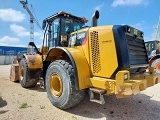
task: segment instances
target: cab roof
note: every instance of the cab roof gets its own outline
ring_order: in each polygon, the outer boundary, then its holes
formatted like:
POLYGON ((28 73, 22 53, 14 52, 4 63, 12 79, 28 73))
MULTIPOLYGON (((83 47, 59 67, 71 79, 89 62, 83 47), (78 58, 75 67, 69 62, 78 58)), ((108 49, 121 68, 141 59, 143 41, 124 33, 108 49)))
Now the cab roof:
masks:
POLYGON ((51 17, 46 18, 47 21, 54 20, 52 19, 58 18, 62 16, 67 18, 71 18, 75 20, 80 22, 85 23, 88 21, 85 17, 79 17, 63 11, 61 11, 57 13, 50 16, 51 17))

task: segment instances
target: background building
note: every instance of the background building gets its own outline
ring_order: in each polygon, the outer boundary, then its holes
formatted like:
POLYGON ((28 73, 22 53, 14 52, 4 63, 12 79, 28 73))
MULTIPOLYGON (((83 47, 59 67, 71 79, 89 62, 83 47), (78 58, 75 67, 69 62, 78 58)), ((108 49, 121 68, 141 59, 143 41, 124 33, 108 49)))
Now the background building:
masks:
POLYGON ((11 64, 14 58, 17 58, 15 57, 19 54, 22 54, 27 53, 27 48, 25 47, 18 47, 4 46, 0 46, 0 65, 4 65, 11 64))

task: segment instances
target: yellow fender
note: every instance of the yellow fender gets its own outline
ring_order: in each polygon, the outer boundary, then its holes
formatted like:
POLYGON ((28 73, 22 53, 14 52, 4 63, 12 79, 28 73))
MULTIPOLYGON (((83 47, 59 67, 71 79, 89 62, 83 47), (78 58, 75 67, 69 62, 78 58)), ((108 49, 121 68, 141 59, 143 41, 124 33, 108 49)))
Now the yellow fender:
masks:
POLYGON ((42 67, 42 56, 38 54, 33 54, 29 55, 25 54, 23 55, 27 62, 29 70, 30 69, 41 69, 42 67))
POLYGON ((77 89, 81 90, 90 87, 85 84, 89 79, 90 79, 91 75, 90 69, 88 68, 90 68, 88 63, 84 55, 80 50, 72 48, 71 48, 58 47, 51 49, 48 54, 46 58, 46 61, 54 62, 53 61, 62 59, 63 60, 67 60, 71 61, 72 64, 75 71, 76 78, 75 83, 76 89, 77 89))

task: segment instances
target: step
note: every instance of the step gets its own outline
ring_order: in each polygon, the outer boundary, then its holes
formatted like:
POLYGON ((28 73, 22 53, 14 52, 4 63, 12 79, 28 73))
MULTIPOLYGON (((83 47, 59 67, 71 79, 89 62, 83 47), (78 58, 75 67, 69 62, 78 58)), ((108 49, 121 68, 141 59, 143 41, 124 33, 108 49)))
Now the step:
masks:
POLYGON ((105 104, 104 95, 105 93, 106 95, 106 90, 102 90, 97 88, 89 88, 90 101, 95 102, 101 104, 105 104), (99 94, 99 99, 97 99, 95 98, 95 94, 99 94))

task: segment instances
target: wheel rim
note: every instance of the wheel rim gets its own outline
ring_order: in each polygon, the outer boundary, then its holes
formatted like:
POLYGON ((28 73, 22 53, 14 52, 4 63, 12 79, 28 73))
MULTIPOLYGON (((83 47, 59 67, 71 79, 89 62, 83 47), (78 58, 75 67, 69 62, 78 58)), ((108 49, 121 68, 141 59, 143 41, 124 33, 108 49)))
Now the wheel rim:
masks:
POLYGON ((20 70, 20 80, 23 80, 24 76, 24 69, 21 65, 20 70))
POLYGON ((60 97, 62 93, 62 81, 58 74, 57 73, 53 73, 50 77, 50 81, 49 85, 50 83, 50 88, 52 95, 54 95, 56 97, 60 97))

